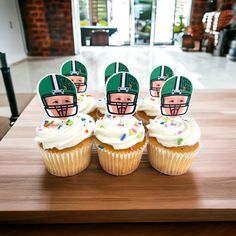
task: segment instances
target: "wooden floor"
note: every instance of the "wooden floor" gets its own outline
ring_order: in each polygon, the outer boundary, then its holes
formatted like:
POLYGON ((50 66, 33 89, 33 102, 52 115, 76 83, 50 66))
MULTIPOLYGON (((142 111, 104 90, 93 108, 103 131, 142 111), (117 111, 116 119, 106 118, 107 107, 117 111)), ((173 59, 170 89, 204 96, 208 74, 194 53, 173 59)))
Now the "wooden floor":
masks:
MULTIPOLYGON (((19 113, 21 113, 31 100, 34 95, 35 94, 29 93, 25 94, 16 94, 17 103, 18 107, 19 113)), ((0 140, 3 138, 10 128, 11 128, 9 119, 10 117, 5 114, 1 114, 0 112, 0 140)), ((0 108, 3 107, 9 107, 9 105, 6 94, 0 94, 0 108)), ((10 111, 10 108, 9 109, 10 111)))
MULTIPOLYGON (((129 69, 130 73, 134 75, 140 82, 143 89, 149 89, 149 79, 151 72, 156 66, 164 64, 168 65, 173 69, 175 74, 184 75, 192 80, 194 88, 202 88, 211 89, 215 88, 224 89, 229 89, 236 88, 235 76, 236 72, 235 62, 230 61, 223 57, 215 57, 208 53, 202 52, 184 52, 177 46, 156 46, 152 47, 146 46, 137 46, 133 47, 127 46, 122 47, 82 47, 81 54, 75 56, 53 57, 30 57, 26 60, 11 67, 12 79, 16 93, 31 93, 36 91, 38 81, 45 75, 51 73, 59 73, 62 63, 69 59, 75 59, 80 61, 86 65, 88 72, 88 90, 96 90, 100 92, 104 90, 104 72, 107 65, 115 61, 123 62, 129 69)), ((0 74, 0 93, 5 89, 0 74)))

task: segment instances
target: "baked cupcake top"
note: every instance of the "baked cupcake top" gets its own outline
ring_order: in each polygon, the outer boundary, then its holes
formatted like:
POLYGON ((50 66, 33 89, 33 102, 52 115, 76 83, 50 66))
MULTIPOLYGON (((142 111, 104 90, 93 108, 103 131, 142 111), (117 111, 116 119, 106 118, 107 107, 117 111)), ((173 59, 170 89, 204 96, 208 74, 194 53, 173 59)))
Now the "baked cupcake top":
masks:
POLYGON ((125 149, 129 148, 140 142, 144 140, 145 132, 144 126, 143 126, 141 121, 139 121, 134 117, 130 115, 121 117, 117 116, 116 116, 107 115, 102 118, 98 120, 97 119, 96 126, 94 132, 95 135, 97 139, 98 139, 102 142, 111 145, 115 150, 125 149))
POLYGON ((78 112, 82 113, 87 114, 95 110, 97 105, 96 99, 91 95, 87 94, 79 94, 78 92, 77 96, 78 100, 78 112))
POLYGON ((35 142, 41 143, 44 149, 49 149, 56 148, 60 150, 67 148, 72 147, 78 144, 87 138, 91 136, 94 129, 95 125, 93 118, 85 114, 79 113, 77 115, 63 120, 58 118, 45 120, 41 125, 36 128, 36 135, 35 142))
POLYGON ((106 103, 105 98, 100 98, 102 99, 98 99, 97 104, 97 108, 101 114, 105 114, 106 112, 106 103))
POLYGON ((145 127, 147 127, 149 132, 149 136, 152 137, 156 138, 158 142, 164 146, 168 147, 189 146, 196 144, 199 141, 200 137, 200 129, 198 125, 194 120, 193 118, 189 117, 178 117, 176 118, 166 117, 160 116, 162 117, 157 117, 154 119, 150 120, 150 124, 145 127))
POLYGON ((140 99, 140 101, 138 107, 138 111, 142 111, 146 113, 146 115, 151 116, 156 116, 160 115, 160 107, 159 98, 151 97, 148 97, 140 99))

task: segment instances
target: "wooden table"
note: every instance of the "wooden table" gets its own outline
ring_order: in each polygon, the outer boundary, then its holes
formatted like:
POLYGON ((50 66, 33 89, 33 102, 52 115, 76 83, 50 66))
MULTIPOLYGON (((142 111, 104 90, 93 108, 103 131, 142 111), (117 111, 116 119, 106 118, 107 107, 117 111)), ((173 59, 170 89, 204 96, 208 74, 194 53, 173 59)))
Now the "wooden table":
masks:
POLYGON ((113 27, 103 26, 83 26, 79 27, 81 28, 81 35, 82 45, 85 46, 86 44, 86 37, 90 37, 91 39, 92 35, 92 32, 95 31, 101 31, 103 30, 108 32, 108 36, 110 37, 111 35, 117 31, 117 28, 113 27))
POLYGON ((35 135, 35 128, 43 118, 44 114, 39 106, 38 99, 35 97, 0 144, 0 223, 80 223, 151 222, 179 222, 212 221, 236 221, 236 95, 235 90, 200 90, 195 92, 189 113, 196 119, 200 126, 202 132, 200 152, 188 173, 182 176, 167 176, 160 173, 151 168, 145 153, 138 170, 129 176, 115 177, 105 173, 98 164, 95 151, 92 162, 87 170, 73 177, 61 178, 50 175, 45 169, 39 152, 33 139, 35 135))

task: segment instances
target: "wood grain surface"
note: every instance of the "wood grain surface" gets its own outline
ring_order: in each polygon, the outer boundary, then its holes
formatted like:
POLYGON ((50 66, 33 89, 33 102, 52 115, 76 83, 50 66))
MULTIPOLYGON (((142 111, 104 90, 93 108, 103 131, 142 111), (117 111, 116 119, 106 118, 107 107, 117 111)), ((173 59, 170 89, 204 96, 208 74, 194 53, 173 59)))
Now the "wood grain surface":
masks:
POLYGON ((104 222, 108 223, 115 222, 178 222, 201 221, 236 221, 236 94, 234 90, 199 90, 195 92, 189 114, 194 117, 199 124, 202 132, 201 143, 201 149, 189 172, 182 176, 167 176, 160 173, 151 168, 145 153, 139 168, 132 175, 120 177, 115 177, 105 173, 98 164, 96 153, 93 153, 93 159, 89 167, 82 173, 72 177, 63 178, 52 176, 46 171, 38 150, 34 142, 35 128, 44 117, 37 98, 35 97, 12 128, 0 143, 0 223, 83 223, 104 222))

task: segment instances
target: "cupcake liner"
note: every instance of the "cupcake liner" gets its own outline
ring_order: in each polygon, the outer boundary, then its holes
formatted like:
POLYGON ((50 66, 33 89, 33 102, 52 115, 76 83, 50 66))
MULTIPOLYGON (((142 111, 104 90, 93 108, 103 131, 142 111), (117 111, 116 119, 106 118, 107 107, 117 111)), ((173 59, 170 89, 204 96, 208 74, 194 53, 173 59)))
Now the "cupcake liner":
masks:
POLYGON ((102 149, 100 148, 98 143, 95 142, 98 154, 100 164, 104 170, 106 172, 112 175, 120 176, 123 175, 127 175, 131 173, 137 169, 140 163, 142 156, 143 151, 146 145, 146 143, 141 147, 139 149, 130 151, 131 152, 125 151, 123 153, 120 151, 118 152, 105 149, 107 148, 102 149))
POLYGON ((52 174, 52 175, 64 177, 69 176, 75 175, 81 172, 88 167, 89 164, 91 159, 91 152, 92 142, 90 141, 91 142, 86 142, 82 147, 78 148, 76 148, 76 147, 69 151, 61 152, 54 152, 46 150, 40 147, 41 152, 44 163, 48 172, 52 174))
POLYGON ((148 153, 149 161, 152 167, 161 172, 168 175, 181 175, 187 172, 191 165, 198 150, 198 149, 195 150, 191 152, 182 152, 184 153, 176 152, 172 151, 165 148, 160 147, 162 146, 157 146, 149 142, 148 147, 148 153))

